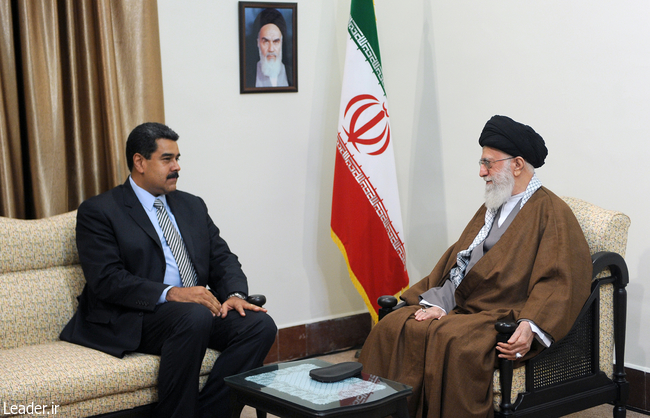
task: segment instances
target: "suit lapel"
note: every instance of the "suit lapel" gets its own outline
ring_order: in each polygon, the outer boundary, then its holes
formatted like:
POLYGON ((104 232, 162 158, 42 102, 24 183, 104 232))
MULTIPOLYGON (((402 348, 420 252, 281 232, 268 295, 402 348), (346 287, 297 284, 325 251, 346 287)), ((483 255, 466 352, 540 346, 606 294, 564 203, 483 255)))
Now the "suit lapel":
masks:
POLYGON ((124 184, 124 203, 127 211, 131 217, 152 239, 162 251, 162 245, 155 229, 132 188, 127 177, 127 180, 124 184))

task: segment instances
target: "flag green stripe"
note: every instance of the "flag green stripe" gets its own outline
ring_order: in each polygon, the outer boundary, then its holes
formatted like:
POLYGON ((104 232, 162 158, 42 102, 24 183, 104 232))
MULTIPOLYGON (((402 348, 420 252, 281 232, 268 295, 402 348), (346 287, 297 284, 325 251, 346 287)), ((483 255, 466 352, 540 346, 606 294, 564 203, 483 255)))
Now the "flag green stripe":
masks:
POLYGON ((373 0, 351 0, 351 8, 350 17, 354 20, 361 31, 370 44, 381 64, 381 59, 379 49, 379 45, 377 33, 375 12, 374 11, 374 4, 373 0))
POLYGON ((377 35, 373 1, 371 0, 352 0, 350 18, 348 26, 348 31, 351 38, 356 44, 358 49, 363 53, 372 69, 385 96, 386 93, 384 86, 383 73, 377 35))

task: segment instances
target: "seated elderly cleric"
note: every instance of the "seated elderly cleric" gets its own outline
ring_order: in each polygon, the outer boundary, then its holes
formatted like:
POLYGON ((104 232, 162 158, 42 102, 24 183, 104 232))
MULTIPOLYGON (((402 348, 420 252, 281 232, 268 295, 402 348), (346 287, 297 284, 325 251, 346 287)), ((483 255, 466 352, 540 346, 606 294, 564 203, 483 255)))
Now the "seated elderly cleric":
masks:
POLYGON ((513 360, 529 358, 567 334, 589 294, 591 267, 590 252, 582 231, 570 208, 557 196, 542 185, 534 170, 544 164, 547 152, 544 140, 530 127, 503 116, 494 116, 486 123, 479 140, 482 150, 479 175, 486 182, 485 204, 480 207, 459 238, 444 254, 431 273, 400 296, 408 305, 386 316, 372 330, 362 350, 360 360, 366 372, 413 386, 413 393, 409 401, 409 414, 413 417, 493 417, 491 381, 497 356, 513 360), (510 340, 495 347, 496 337, 495 323, 500 320, 513 320, 519 324, 510 340))

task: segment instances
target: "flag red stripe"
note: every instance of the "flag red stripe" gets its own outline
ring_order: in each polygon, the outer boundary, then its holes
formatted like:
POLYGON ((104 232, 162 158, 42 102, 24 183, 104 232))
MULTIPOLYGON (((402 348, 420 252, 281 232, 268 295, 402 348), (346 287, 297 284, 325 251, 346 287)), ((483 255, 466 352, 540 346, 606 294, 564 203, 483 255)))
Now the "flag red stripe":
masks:
POLYGON ((336 155, 333 194, 331 227, 345 249, 348 256, 349 268, 365 291, 368 300, 376 312, 378 308, 376 300, 379 296, 399 293, 408 286, 408 277, 403 263, 390 241, 384 225, 358 183, 346 165, 338 149, 336 155))

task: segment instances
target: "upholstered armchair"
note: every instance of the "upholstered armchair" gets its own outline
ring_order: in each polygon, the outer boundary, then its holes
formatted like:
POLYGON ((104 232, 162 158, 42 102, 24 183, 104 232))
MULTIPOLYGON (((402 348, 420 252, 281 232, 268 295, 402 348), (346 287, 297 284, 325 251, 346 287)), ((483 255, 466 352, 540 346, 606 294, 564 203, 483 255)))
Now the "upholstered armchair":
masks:
MULTIPOLYGON (((494 378, 494 403, 497 417, 547 417, 564 415, 609 402, 614 404, 613 416, 617 418, 625 417, 625 406, 629 391, 629 385, 625 378, 624 365, 625 337, 628 272, 624 259, 630 219, 622 213, 603 209, 579 199, 563 197, 578 219, 589 245, 593 261, 592 291, 572 329, 567 336, 514 370, 512 361, 502 360, 494 378)), ((499 339, 507 339, 513 327, 506 324, 497 324, 496 328, 500 332, 499 339)))
MULTIPOLYGON (((622 213, 604 209, 576 198, 562 197, 574 213, 584 233, 592 254, 593 270, 591 293, 569 334, 535 357, 514 368, 514 361, 499 360, 499 369, 495 370, 493 382, 493 398, 496 417, 536 417, 545 418, 564 415, 609 402, 614 404, 613 417, 620 418, 626 416, 625 404, 628 397, 629 385, 625 378, 624 365, 626 310, 626 286, 628 282, 628 272, 624 259, 630 218, 622 213)), ((393 296, 381 296, 378 301, 380 307, 379 318, 402 306, 393 296)), ((497 341, 507 341, 517 324, 499 323, 494 325, 499 333, 497 341)))

